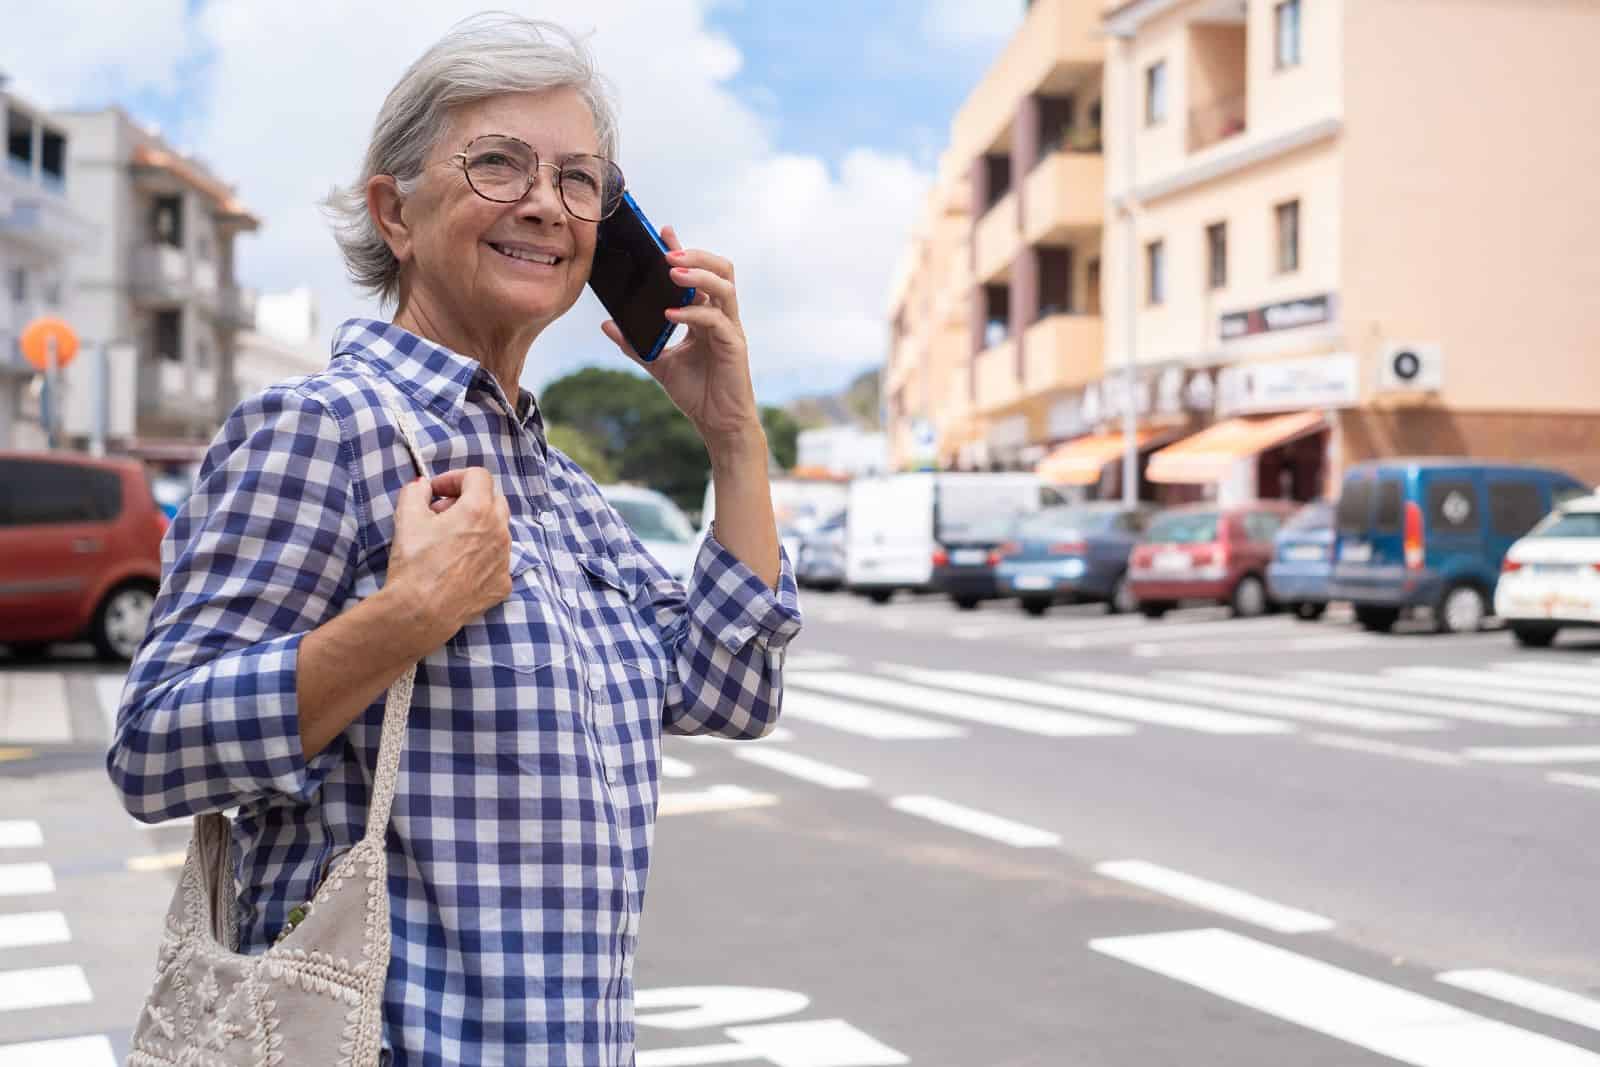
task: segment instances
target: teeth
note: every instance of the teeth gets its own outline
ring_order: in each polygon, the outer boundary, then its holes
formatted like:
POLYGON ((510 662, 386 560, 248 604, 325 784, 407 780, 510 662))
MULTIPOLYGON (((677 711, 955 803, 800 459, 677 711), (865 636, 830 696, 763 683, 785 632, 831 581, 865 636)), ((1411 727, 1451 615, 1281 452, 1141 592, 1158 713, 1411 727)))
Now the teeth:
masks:
POLYGON ((509 257, 553 266, 557 261, 557 257, 552 255, 514 249, 498 245, 491 245, 495 250, 509 257))

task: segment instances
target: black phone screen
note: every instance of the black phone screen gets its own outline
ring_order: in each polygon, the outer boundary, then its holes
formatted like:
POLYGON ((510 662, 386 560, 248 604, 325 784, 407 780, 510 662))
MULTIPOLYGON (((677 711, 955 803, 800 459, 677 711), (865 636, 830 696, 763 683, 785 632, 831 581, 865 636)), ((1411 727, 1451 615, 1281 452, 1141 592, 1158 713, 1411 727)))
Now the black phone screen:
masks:
POLYGON ((693 292, 672 282, 663 246, 649 223, 630 196, 625 196, 615 213, 598 224, 596 247, 589 285, 636 353, 647 362, 658 356, 675 326, 664 317, 667 309, 685 305, 693 299, 693 292))

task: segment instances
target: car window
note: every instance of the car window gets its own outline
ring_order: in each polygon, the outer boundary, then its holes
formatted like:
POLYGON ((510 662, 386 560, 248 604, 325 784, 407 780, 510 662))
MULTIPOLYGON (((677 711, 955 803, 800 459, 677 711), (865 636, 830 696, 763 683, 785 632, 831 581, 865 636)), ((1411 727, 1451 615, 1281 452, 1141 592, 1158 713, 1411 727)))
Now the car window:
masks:
POLYGON ((1381 534, 1399 534, 1402 528, 1403 516, 1403 484, 1399 478, 1388 477, 1378 480, 1376 498, 1375 532, 1381 534))
POLYGON ((1283 529, 1290 532, 1302 532, 1329 528, 1333 521, 1334 507, 1326 501, 1318 501, 1308 504, 1299 510, 1285 522, 1283 529))
POLYGON ((1244 528, 1249 541, 1264 542, 1273 540, 1282 524, 1282 517, 1275 513, 1257 512, 1244 515, 1244 528))
POLYGON ((949 541, 1002 541, 1010 537, 1017 524, 1017 519, 1013 515, 999 518, 978 519, 963 524, 947 526, 942 535, 943 539, 949 541))
POLYGON ((1188 512, 1162 515, 1156 518, 1149 528, 1145 539, 1153 543, 1178 544, 1212 543, 1218 539, 1219 515, 1214 512, 1188 512))
POLYGON ((1574 483, 1564 483, 1552 492, 1552 503, 1554 507, 1558 507, 1570 501, 1591 495, 1593 491, 1588 488, 1574 483))
POLYGON ((1114 526, 1120 531, 1135 535, 1141 534, 1148 524, 1148 514, 1138 511, 1124 511, 1117 514, 1114 526))
POLYGON ((1367 533, 1371 521, 1374 490, 1374 481, 1367 478, 1352 478, 1344 483, 1337 507, 1337 526, 1340 533, 1361 534, 1367 533))
POLYGON ((1037 484, 1011 477, 993 478, 981 475, 943 476, 937 481, 935 511, 937 518, 936 534, 940 540, 948 539, 952 531, 974 522, 1011 516, 1020 511, 1035 511, 1040 498, 1037 484))
POLYGON ((1427 492, 1428 521, 1430 529, 1444 533, 1476 532, 1481 526, 1476 490, 1472 482, 1464 479, 1436 479, 1430 482, 1427 492))
POLYGON ((610 501, 638 538, 645 541, 655 541, 671 543, 687 543, 693 540, 694 533, 688 522, 681 514, 654 501, 635 499, 619 499, 610 501))
POLYGON ((1074 538, 1079 536, 1094 523, 1091 515, 1079 508, 1054 508, 1020 517, 1015 526, 1016 537, 1039 539, 1057 538, 1070 533, 1074 538))
POLYGON ((1497 482, 1489 484, 1488 499, 1491 528, 1497 536, 1512 538, 1521 537, 1538 524, 1547 512, 1539 487, 1531 481, 1497 482))
POLYGON ((1533 530, 1530 536, 1541 538, 1600 538, 1600 512, 1559 512, 1550 516, 1533 530))
POLYGON ((0 525, 19 526, 115 520, 122 507, 122 479, 116 471, 64 463, 30 460, 0 461, 0 525))

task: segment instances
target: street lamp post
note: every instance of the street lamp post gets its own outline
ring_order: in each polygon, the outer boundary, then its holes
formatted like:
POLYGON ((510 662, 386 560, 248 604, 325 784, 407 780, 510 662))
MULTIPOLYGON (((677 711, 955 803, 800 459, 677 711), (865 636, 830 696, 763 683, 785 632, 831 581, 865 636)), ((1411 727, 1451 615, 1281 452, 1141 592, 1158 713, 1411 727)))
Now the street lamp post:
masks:
POLYGON ((1123 96, 1124 112, 1122 117, 1124 157, 1123 186, 1118 203, 1122 233, 1125 285, 1123 341, 1125 348, 1123 421, 1122 506, 1131 508, 1137 504, 1139 491, 1136 330, 1138 273, 1135 219, 1136 83, 1131 32, 1117 32, 1123 70, 1123 96))

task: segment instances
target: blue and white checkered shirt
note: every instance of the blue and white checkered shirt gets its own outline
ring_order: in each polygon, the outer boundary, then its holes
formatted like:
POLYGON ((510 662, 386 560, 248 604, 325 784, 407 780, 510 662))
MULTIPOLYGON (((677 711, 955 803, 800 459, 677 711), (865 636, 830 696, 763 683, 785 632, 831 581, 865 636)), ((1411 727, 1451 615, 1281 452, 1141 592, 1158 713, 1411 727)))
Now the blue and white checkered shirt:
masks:
POLYGON ((649 555, 583 471, 546 441, 536 404, 516 415, 492 375, 475 362, 384 322, 351 319, 338 330, 328 370, 273 386, 235 409, 208 452, 194 491, 163 543, 164 580, 147 639, 133 664, 107 766, 131 814, 147 822, 237 806, 241 949, 262 952, 286 924, 288 909, 309 899, 333 860, 362 837, 384 706, 381 696, 321 753, 304 759, 297 728, 297 651, 304 635, 382 587, 398 490, 417 473, 371 375, 385 376, 415 412, 423 455, 434 473, 478 464, 492 471, 511 505, 513 593, 420 662, 387 843, 393 946, 384 1006, 385 1040, 399 1064, 556 1064, 625 1067, 633 1062, 632 969, 653 833, 663 732, 751 739, 770 731, 780 712, 782 651, 800 627, 797 591, 786 556, 774 591, 713 538, 705 540, 686 590, 649 555))

